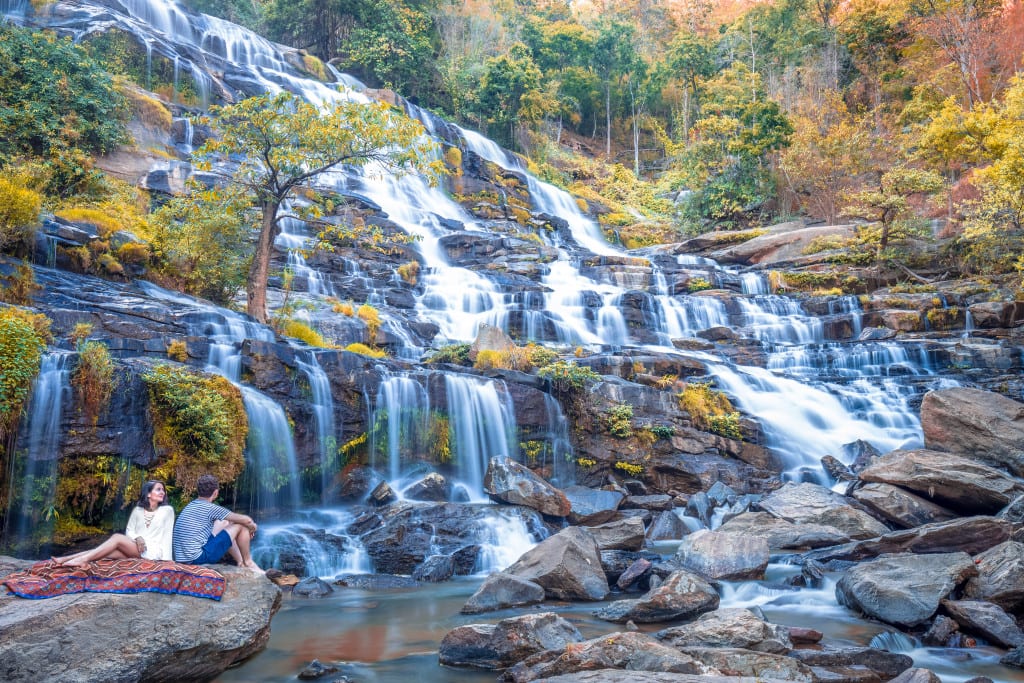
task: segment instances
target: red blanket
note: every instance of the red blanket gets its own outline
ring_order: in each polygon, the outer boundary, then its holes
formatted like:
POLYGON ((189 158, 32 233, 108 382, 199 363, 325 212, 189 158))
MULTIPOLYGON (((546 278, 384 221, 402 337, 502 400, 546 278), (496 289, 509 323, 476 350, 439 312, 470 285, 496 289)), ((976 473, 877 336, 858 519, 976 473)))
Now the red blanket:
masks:
POLYGON ((220 600, 226 587, 225 576, 208 567, 142 559, 123 559, 119 560, 98 560, 81 567, 67 567, 50 561, 40 562, 25 570, 14 572, 0 579, 0 584, 5 584, 10 592, 23 598, 40 599, 81 592, 139 593, 144 592, 174 593, 220 600))

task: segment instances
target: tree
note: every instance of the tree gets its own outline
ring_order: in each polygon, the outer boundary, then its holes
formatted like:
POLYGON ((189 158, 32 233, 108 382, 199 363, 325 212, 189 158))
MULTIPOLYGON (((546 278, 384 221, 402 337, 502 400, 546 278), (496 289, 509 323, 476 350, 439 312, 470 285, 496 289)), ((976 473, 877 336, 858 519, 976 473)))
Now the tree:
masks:
POLYGON ((508 144, 514 144, 516 124, 537 121, 543 118, 545 110, 556 108, 540 89, 542 75, 529 53, 529 49, 523 43, 515 43, 508 53, 489 59, 485 63, 486 70, 480 84, 479 106, 489 122, 497 125, 508 144))
POLYGON ((612 90, 623 77, 633 72, 638 61, 633 43, 634 31, 633 26, 617 21, 601 21, 597 27, 597 35, 594 43, 592 65, 604 85, 606 129, 606 157, 611 158, 612 104, 612 90))
POLYGON ((904 236, 900 229, 906 227, 906 218, 911 214, 910 197, 919 194, 932 194, 942 189, 943 181, 939 175, 931 171, 918 169, 903 165, 898 165, 881 175, 875 188, 848 194, 850 204, 843 210, 846 214, 864 219, 879 225, 880 229, 877 245, 876 258, 880 260, 883 251, 888 247, 890 240, 904 236))
MULTIPOLYGON (((423 134, 422 124, 399 115, 382 103, 362 104, 343 100, 325 106, 324 111, 287 92, 250 98, 231 106, 213 107, 202 121, 221 133, 219 138, 211 138, 193 155, 197 168, 211 170, 223 180, 225 191, 242 190, 250 197, 259 212, 260 226, 247 281, 248 313, 261 322, 267 322, 266 293, 273 244, 285 218, 292 217, 312 221, 327 231, 333 225, 324 217, 333 210, 336 197, 316 183, 326 173, 344 165, 357 166, 376 163, 394 172, 423 171, 432 179, 440 172, 441 162, 434 159, 433 144, 423 134), (284 208, 300 195, 307 204, 300 211, 284 208)), ((218 201, 215 192, 209 200, 218 201)))

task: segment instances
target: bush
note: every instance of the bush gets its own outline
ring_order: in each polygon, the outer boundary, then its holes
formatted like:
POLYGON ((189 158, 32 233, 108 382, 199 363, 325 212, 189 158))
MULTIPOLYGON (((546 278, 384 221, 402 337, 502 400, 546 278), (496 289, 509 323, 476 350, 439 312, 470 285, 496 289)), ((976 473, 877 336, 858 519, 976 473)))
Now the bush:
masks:
POLYGON ((321 334, 306 323, 302 321, 294 319, 285 319, 279 326, 280 333, 284 336, 295 338, 311 346, 327 348, 332 348, 335 346, 325 339, 321 334))
POLYGON ((605 414, 604 419, 605 424, 610 434, 619 438, 628 438, 634 435, 632 426, 633 410, 631 404, 619 404, 614 406, 605 414))
POLYGON ((478 351, 474 364, 474 368, 481 370, 507 368, 504 357, 502 352, 495 350, 486 349, 478 351))
POLYGON ((32 267, 26 263, 22 263, 17 266, 12 274, 0 277, 0 301, 16 305, 29 305, 35 292, 41 288, 36 284, 32 267))
POLYGON ((469 356, 470 348, 470 344, 454 344, 443 347, 435 351, 425 362, 428 363, 445 363, 466 366, 470 365, 469 356))
POLYGON ((100 413, 107 408, 115 386, 114 377, 114 364, 106 345, 98 341, 82 341, 77 345, 78 362, 71 379, 73 387, 77 390, 82 411, 93 424, 97 423, 100 413))
POLYGON ((687 285, 688 292, 697 292, 712 289, 713 286, 711 282, 702 277, 696 277, 690 279, 687 285))
POLYGON ((9 171, 0 175, 0 251, 6 251, 22 245, 30 245, 37 225, 43 197, 37 192, 25 186, 25 179, 9 171))
POLYGON ((0 447, 3 443, 3 438, 16 429, 22 409, 30 391, 33 380, 38 374, 45 343, 33 324, 26 319, 26 314, 18 309, 3 307, 0 311, 0 447))
POLYGON ((375 343, 376 337, 382 323, 376 308, 367 304, 362 304, 356 311, 356 316, 366 324, 368 337, 371 344, 375 343))
POLYGON ((333 303, 332 308, 333 312, 344 315, 351 318, 355 313, 355 308, 351 302, 336 302, 333 303))
POLYGON ((602 377, 587 366, 580 366, 573 362, 558 361, 540 369, 537 375, 550 381, 553 393, 566 395, 578 393, 584 389, 589 382, 599 381, 602 377))
POLYGON ((171 340, 167 346, 167 354, 170 359, 183 363, 188 360, 188 356, 187 343, 183 340, 171 340))
POLYGON ((351 343, 343 349, 343 350, 373 358, 382 358, 387 356, 386 351, 372 348, 362 343, 351 343))
POLYGON ((417 285, 418 274, 420 269, 420 265, 418 261, 411 261, 399 266, 396 270, 397 274, 407 283, 412 286, 417 285))
POLYGON ((241 391, 227 379, 217 375, 209 375, 167 365, 158 365, 141 377, 148 387, 154 426, 154 440, 162 454, 160 464, 153 470, 153 476, 178 486, 186 497, 192 494, 199 476, 205 473, 213 474, 222 482, 233 482, 245 468, 244 450, 249 427, 241 391))
POLYGON ((739 415, 725 394, 711 388, 710 384, 704 383, 688 383, 682 392, 678 394, 679 406, 688 413, 695 427, 702 430, 720 434, 732 438, 743 438, 739 425, 739 415))

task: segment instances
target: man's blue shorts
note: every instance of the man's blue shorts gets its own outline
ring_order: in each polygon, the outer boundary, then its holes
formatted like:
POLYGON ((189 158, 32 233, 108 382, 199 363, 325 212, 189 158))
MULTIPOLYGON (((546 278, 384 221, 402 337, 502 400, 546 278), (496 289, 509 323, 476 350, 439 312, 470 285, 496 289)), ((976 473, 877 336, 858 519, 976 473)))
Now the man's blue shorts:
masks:
POLYGON ((210 537, 204 546, 200 555, 196 558, 187 563, 192 565, 207 564, 213 564, 219 562, 225 555, 232 545, 232 540, 230 535, 224 529, 216 535, 210 537))

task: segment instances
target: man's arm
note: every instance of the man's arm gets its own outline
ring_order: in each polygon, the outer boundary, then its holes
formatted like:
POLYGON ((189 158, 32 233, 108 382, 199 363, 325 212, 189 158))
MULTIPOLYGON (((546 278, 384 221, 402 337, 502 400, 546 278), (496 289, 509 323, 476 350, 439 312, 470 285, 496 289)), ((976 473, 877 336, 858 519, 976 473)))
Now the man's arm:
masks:
POLYGON ((239 524, 247 528, 251 534, 255 534, 257 527, 256 523, 250 516, 234 512, 230 512, 224 519, 229 522, 239 524))

